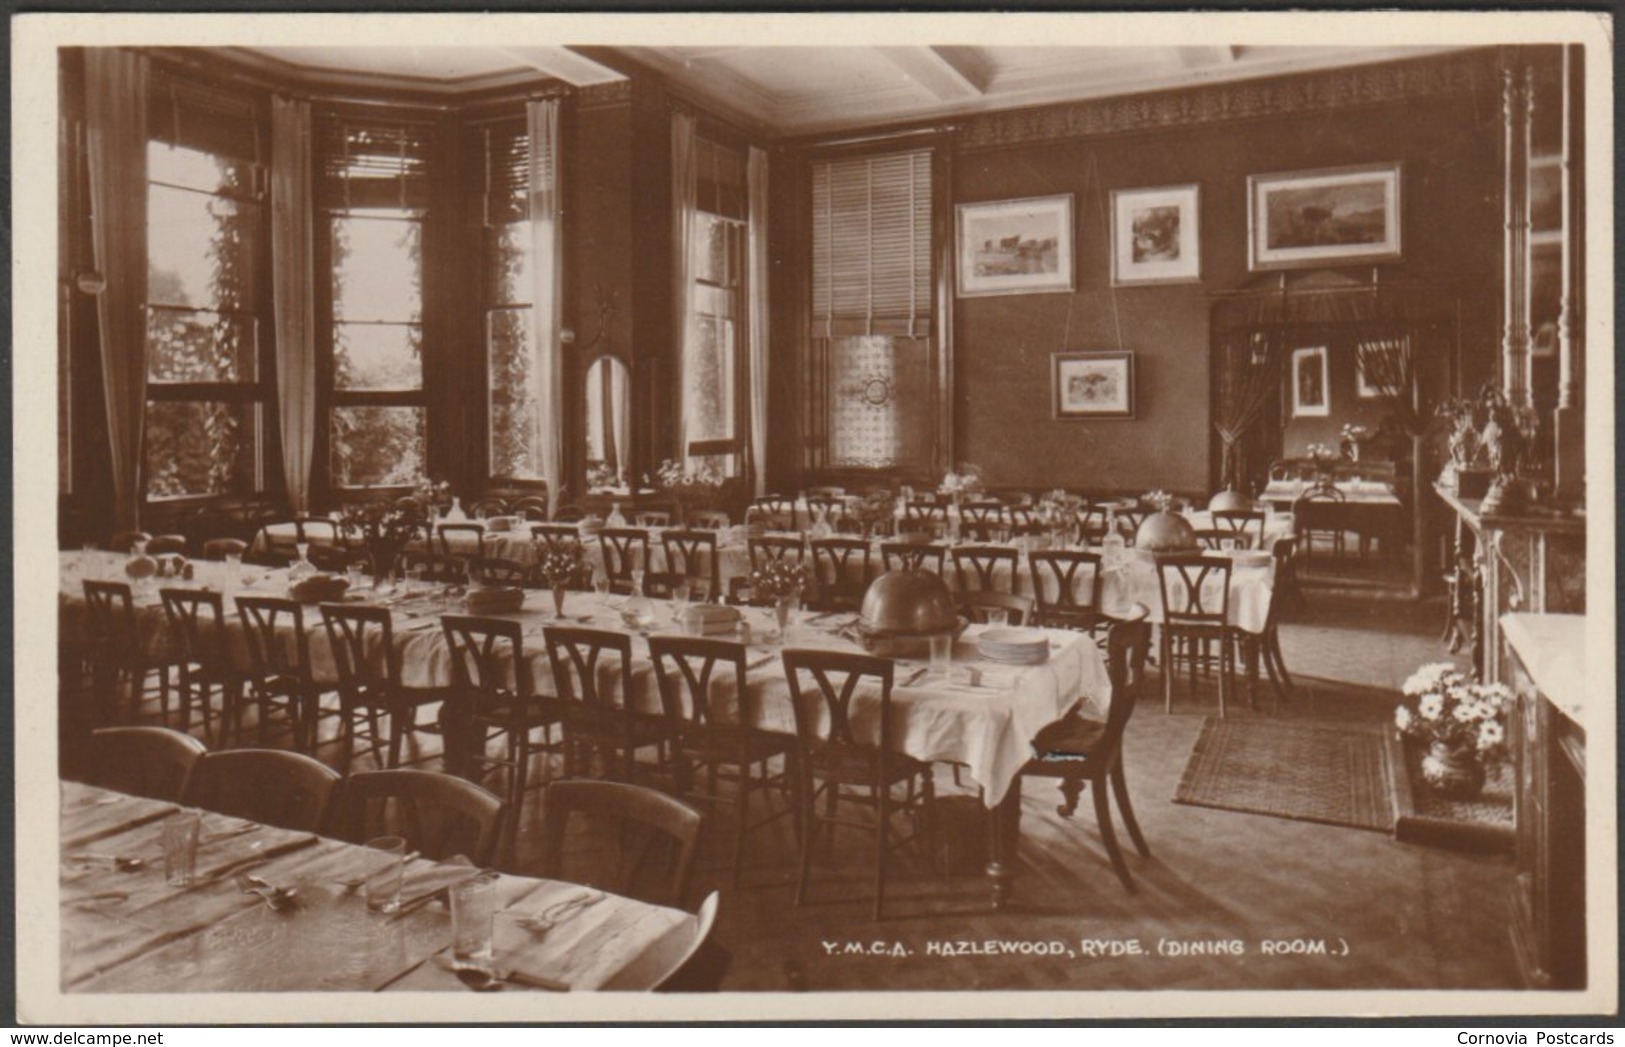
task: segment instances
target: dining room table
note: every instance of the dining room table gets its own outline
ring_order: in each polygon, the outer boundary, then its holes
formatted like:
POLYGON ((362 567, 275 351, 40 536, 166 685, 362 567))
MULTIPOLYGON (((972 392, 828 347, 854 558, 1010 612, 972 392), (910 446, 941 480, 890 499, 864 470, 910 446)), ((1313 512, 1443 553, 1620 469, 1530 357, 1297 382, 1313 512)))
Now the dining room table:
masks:
MULTIPOLYGON (((1010 892, 1009 849, 1016 845, 1007 822, 1019 816, 1019 773, 1031 754, 1030 739, 1042 728, 1075 708, 1103 719, 1112 693, 1102 652, 1088 634, 1067 630, 1036 630, 1048 648, 1043 662, 1031 665, 1004 664, 983 655, 977 640, 987 626, 965 623, 954 644, 948 673, 931 668, 923 654, 896 659, 890 733, 898 750, 921 760, 959 765, 980 790, 998 845, 988 871, 996 904, 1003 904, 1010 892)), ((487 616, 520 622, 525 673, 506 665, 510 681, 529 683, 539 695, 557 694, 544 639, 549 626, 564 625, 630 633, 634 641, 629 695, 619 694, 619 678, 604 680, 610 699, 651 714, 663 709, 647 646, 649 635, 683 632, 675 602, 648 599, 649 620, 628 620, 629 596, 571 591, 560 616, 549 591, 524 590, 522 605, 515 611, 487 616)), ((780 656, 787 646, 865 652, 856 614, 798 611, 781 633, 772 607, 739 607, 741 629, 724 636, 747 644, 747 685, 753 692, 757 728, 794 735, 797 718, 780 656)), ((468 613, 461 587, 389 585, 346 592, 345 601, 382 605, 392 609, 393 639, 404 687, 439 691, 454 682, 451 654, 440 625, 440 615, 468 613)), ((198 563, 191 579, 150 580, 133 587, 142 642, 157 651, 172 643, 157 592, 164 585, 215 587, 225 597, 227 645, 233 657, 246 666, 246 644, 231 604, 237 594, 285 595, 286 570, 208 563, 198 563)), ((75 578, 118 573, 117 559, 101 553, 90 565, 76 561, 82 554, 63 553, 62 597, 64 629, 84 606, 75 578)), ((317 606, 307 607, 304 622, 312 678, 320 687, 335 684, 338 672, 317 606)), ((879 740, 879 691, 861 686, 854 698, 852 724, 859 740, 879 740)), ((383 650, 372 649, 367 656, 382 665, 383 650)), ((815 717, 816 730, 826 728, 821 707, 815 717)), ((730 707, 724 695, 722 719, 730 707)))
POLYGON ((378 858, 364 846, 308 832, 293 831, 202 811, 195 877, 188 885, 172 886, 166 880, 161 828, 167 819, 184 816, 178 805, 65 780, 60 783, 60 988, 65 993, 358 992, 468 992, 452 958, 452 920, 445 901, 452 887, 477 876, 493 877, 496 895, 491 968, 510 973, 503 987, 518 991, 649 990, 678 966, 700 932, 698 916, 574 883, 481 870, 464 861, 435 862, 416 856, 405 863, 398 909, 372 911, 359 885, 378 858))

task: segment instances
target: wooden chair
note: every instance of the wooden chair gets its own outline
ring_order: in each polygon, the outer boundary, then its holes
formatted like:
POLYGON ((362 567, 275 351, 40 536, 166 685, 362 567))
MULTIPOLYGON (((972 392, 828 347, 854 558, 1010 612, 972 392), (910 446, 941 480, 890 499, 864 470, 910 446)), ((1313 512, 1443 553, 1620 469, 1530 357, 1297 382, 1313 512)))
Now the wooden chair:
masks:
POLYGON ((318 691, 313 681, 302 604, 287 598, 237 596, 236 605, 242 624, 249 661, 244 702, 238 704, 238 715, 229 722, 230 737, 239 737, 241 706, 251 703, 256 707, 259 744, 267 744, 271 715, 279 710, 287 714, 295 749, 315 751, 318 691))
POLYGON ((464 585, 468 579, 469 562, 467 558, 449 554, 407 550, 400 555, 401 569, 407 578, 417 578, 425 583, 436 585, 464 585))
POLYGON ((181 731, 190 731, 192 704, 199 708, 205 733, 212 734, 213 696, 217 688, 221 696, 221 739, 227 735, 223 727, 237 720, 245 679, 233 660, 227 638, 223 595, 219 592, 201 589, 166 589, 160 595, 179 663, 177 687, 181 731))
POLYGON ((467 559, 468 578, 473 582, 484 585, 519 586, 535 586, 537 581, 531 565, 518 560, 498 557, 483 556, 467 559))
POLYGON ((505 794, 510 824, 516 837, 533 754, 551 749, 551 728, 565 721, 560 701, 537 694, 523 648, 523 625, 515 620, 461 615, 443 615, 440 623, 451 661, 453 683, 441 708, 447 771, 475 780, 494 770, 506 775, 505 794), (502 756, 492 756, 489 750, 493 739, 502 742, 502 756), (539 729, 545 732, 542 746, 535 745, 531 735, 539 729))
POLYGON ((718 802, 718 776, 733 783, 734 834, 731 863, 733 887, 738 887, 741 879, 744 842, 748 833, 788 813, 800 815, 795 796, 794 737, 758 729, 758 696, 748 689, 746 675, 747 646, 719 639, 651 635, 648 642, 663 708, 675 732, 677 777, 681 794, 693 794, 696 767, 706 772, 711 802, 718 802), (751 793, 778 790, 786 803, 785 809, 753 825, 748 821, 751 793), (783 761, 777 773, 771 765, 775 759, 783 761))
POLYGON ((407 691, 401 683, 400 650, 395 646, 392 616, 389 608, 349 604, 322 604, 320 610, 338 678, 336 689, 340 700, 341 728, 340 771, 348 773, 354 757, 355 739, 358 726, 366 726, 372 742, 368 754, 387 768, 399 767, 403 741, 418 731, 417 712, 420 706, 440 699, 435 693, 407 691), (378 716, 381 712, 389 718, 389 739, 386 751, 379 731, 378 716))
POLYGON ((158 726, 104 727, 91 733, 88 782, 93 785, 123 793, 168 802, 179 801, 192 766, 208 750, 203 742, 185 733, 158 726))
POLYGON ((1008 613, 1008 624, 1015 626, 1035 624, 1035 601, 1031 597, 989 590, 976 590, 962 595, 958 602, 960 612, 973 623, 985 624, 988 620, 987 612, 991 609, 1002 609, 1008 613))
POLYGON ((841 486, 821 485, 807 488, 806 493, 809 499, 816 497, 834 499, 842 499, 847 493, 846 487, 841 486))
POLYGON ((1107 790, 1108 780, 1117 802, 1118 811, 1140 855, 1149 858, 1151 854, 1132 810, 1122 759, 1122 737, 1143 689, 1145 666, 1150 643, 1150 625, 1145 621, 1114 623, 1107 636, 1107 666, 1112 691, 1105 722, 1082 718, 1076 706, 1067 716, 1041 729, 1032 741, 1034 756, 1021 770, 1023 776, 1059 779, 1063 802, 1056 808, 1064 818, 1074 814, 1083 785, 1090 786, 1100 835, 1116 875, 1130 894, 1136 889, 1115 835, 1107 790))
POLYGON ((246 554, 249 547, 247 542, 241 539, 228 537, 219 537, 206 540, 203 544, 202 551, 203 559, 211 561, 224 561, 230 555, 234 554, 240 557, 246 554))
POLYGON ((565 729, 565 777, 578 777, 579 759, 594 752, 604 755, 610 776, 632 784, 639 777, 638 751, 656 748, 659 766, 667 765, 668 747, 677 735, 665 716, 641 713, 626 704, 632 696, 632 639, 629 633, 595 629, 551 626, 544 629, 544 638, 565 729))
POLYGON ((810 520, 815 520, 821 513, 828 523, 833 526, 839 517, 844 515, 845 503, 843 497, 809 493, 805 499, 810 520))
POLYGON ((144 531, 128 530, 114 533, 109 540, 107 548, 114 553, 131 554, 138 543, 150 543, 153 537, 150 533, 144 531))
POLYGON ((929 570, 941 576, 944 572, 946 550, 944 546, 927 543, 899 542, 883 542, 880 547, 884 570, 929 570))
POLYGON ((343 532, 337 522, 328 517, 306 517, 294 518, 296 541, 306 543, 314 547, 321 545, 336 547, 345 544, 343 532))
POLYGON ((1093 633, 1108 621, 1100 609, 1103 576, 1101 556, 1097 553, 1078 550, 1039 550, 1028 553, 1029 569, 1037 606, 1037 624, 1048 627, 1078 629, 1093 633))
POLYGON ((711 530, 715 531, 724 530, 731 526, 731 518, 727 512, 719 510, 696 510, 686 514, 686 526, 692 530, 711 530))
POLYGON ((532 524, 530 530, 533 542, 538 543, 545 549, 552 549, 567 546, 581 546, 582 538, 579 527, 575 524, 544 522, 532 524))
POLYGON ((558 523, 577 523, 587 518, 587 513, 582 507, 572 504, 560 506, 552 515, 552 521, 558 523))
POLYGON ((1329 539, 1331 552, 1334 557, 1341 559, 1345 552, 1344 526, 1345 522, 1344 504, 1345 498, 1341 491, 1329 485, 1316 485, 1301 493, 1293 502, 1294 532, 1299 540, 1303 564, 1307 568, 1311 562, 1317 538, 1329 539))
POLYGON ((486 553, 485 542, 485 527, 479 523, 441 523, 436 526, 439 550, 443 555, 470 558, 484 557, 486 553))
POLYGON ((1275 577, 1268 604, 1264 629, 1256 639, 1238 630, 1245 642, 1255 642, 1274 691, 1278 699, 1284 700, 1291 696, 1294 685, 1284 661, 1280 646, 1278 627, 1279 611, 1283 604, 1292 597, 1295 590, 1295 538, 1283 536, 1272 543, 1275 577))
MULTIPOLYGON (((893 848, 891 820, 894 813, 928 811, 935 797, 931 765, 893 750, 891 705, 894 661, 833 650, 789 649, 782 654, 785 675, 790 686, 798 736, 798 764, 802 779, 798 789, 802 804, 802 859, 795 904, 804 904, 819 825, 858 827, 875 834, 875 875, 874 920, 882 919, 888 855, 893 848), (859 741, 852 728, 854 696, 863 682, 879 687, 878 708, 872 718, 879 728, 875 745, 859 741), (839 816, 839 804, 844 800, 873 808, 874 820, 853 820, 839 816), (804 674, 812 679, 812 693, 804 692, 804 674), (827 718, 828 730, 820 734, 818 720, 827 718), (903 798, 893 796, 898 785, 907 787, 903 798), (825 811, 818 813, 818 795, 824 795, 825 811)), ((912 836, 896 841, 898 845, 912 841, 912 836)))
POLYGON ((153 537, 147 544, 146 549, 148 554, 153 556, 166 555, 185 555, 188 548, 188 542, 186 536, 181 534, 164 534, 153 537))
MULTIPOLYGON (((666 993, 681 992, 719 992, 732 959, 732 954, 716 943, 712 937, 720 902, 720 892, 712 891, 702 903, 697 913, 694 928, 683 950, 668 971, 655 979, 653 991, 666 993)), ((612 990, 615 986, 613 978, 606 988, 612 990)))
POLYGON ((872 546, 865 539, 849 537, 816 538, 809 542, 814 585, 814 608, 820 611, 856 611, 860 609, 865 595, 874 576, 872 561, 872 546))
POLYGON ((1086 504, 1077 509, 1077 518, 1076 531, 1079 541, 1088 545, 1099 546, 1107 533, 1108 510, 1102 505, 1086 504))
POLYGON ((394 769, 354 773, 345 780, 343 837, 358 844, 384 834, 403 837, 408 848, 433 861, 444 862, 461 855, 479 867, 489 866, 494 860, 508 811, 501 798, 476 784, 454 776, 431 771, 394 769))
POLYGON ((935 538, 941 538, 948 528, 948 507, 933 501, 925 501, 917 498, 904 502, 900 526, 904 524, 922 525, 935 538))
POLYGON ((804 540, 798 536, 764 536, 747 540, 747 550, 752 571, 758 570, 771 560, 788 560, 797 564, 805 562, 806 549, 804 540))
POLYGON ((612 591, 623 594, 632 592, 634 570, 648 570, 649 560, 649 536, 647 531, 639 528, 603 528, 599 533, 602 555, 603 570, 610 581, 612 591))
POLYGON ((654 842, 666 842, 676 849, 671 873, 662 890, 649 900, 680 908, 687 897, 702 819, 701 813, 682 801, 660 792, 628 783, 568 779, 550 782, 544 797, 544 877, 564 880, 565 837, 570 821, 576 815, 611 824, 617 852, 616 869, 605 886, 616 893, 635 897, 638 893, 638 875, 654 842))
POLYGON ((961 505, 959 530, 960 538, 985 543, 994 541, 997 532, 1007 526, 1004 505, 1000 501, 980 500, 961 505))
POLYGON ((1233 629, 1229 622, 1230 585, 1233 567, 1231 559, 1188 554, 1158 555, 1156 565, 1163 611, 1159 663, 1163 677, 1165 710, 1171 712, 1176 647, 1183 645, 1190 672, 1190 687, 1195 690, 1198 664, 1206 662, 1205 652, 1216 643, 1219 653, 1218 692, 1220 716, 1226 715, 1228 693, 1233 684, 1233 629))
POLYGON ((168 718, 169 664, 164 657, 150 653, 143 643, 134 604, 133 591, 128 583, 88 580, 82 582, 86 601, 83 649, 88 662, 96 708, 93 718, 104 724, 118 718, 119 693, 127 687, 130 695, 131 717, 135 715, 146 692, 146 676, 157 672, 162 717, 168 718))
POLYGON ((1193 530, 1194 537, 1202 549, 1215 551, 1246 546, 1246 536, 1225 528, 1199 528, 1193 530))
POLYGON ((666 530, 662 536, 666 569, 668 573, 696 580, 706 585, 708 594, 720 595, 720 558, 718 552, 718 533, 713 530, 685 530, 666 530))
POLYGON ((994 545, 954 546, 952 554, 957 576, 959 592, 964 593, 979 589, 1014 592, 1017 580, 1018 554, 1016 548, 994 545), (999 584, 998 571, 1002 565, 1005 572, 1002 586, 999 584))
POLYGON ((546 522, 549 518, 548 498, 540 496, 525 496, 515 500, 511 507, 511 511, 525 521, 538 522, 546 522))
POLYGON ((747 512, 746 522, 758 521, 769 530, 790 530, 794 528, 795 518, 795 499, 775 493, 754 498, 747 512))
POLYGON ((1248 549, 1261 549, 1264 545, 1265 512, 1255 510, 1216 510, 1211 514, 1216 528, 1227 530, 1242 536, 1247 543, 1241 547, 1248 549))
POLYGON ((506 500, 499 497, 488 496, 474 501, 468 509, 468 514, 476 520, 481 520, 494 516, 503 516, 510 515, 511 511, 510 505, 506 500))
POLYGON ((642 510, 635 514, 634 521, 637 526, 643 528, 664 528, 672 525, 672 512, 668 510, 642 510))
POLYGON ((301 832, 325 832, 342 776, 317 760, 300 753, 267 749, 239 749, 205 753, 197 758, 179 800, 184 806, 199 807, 232 817, 301 832))

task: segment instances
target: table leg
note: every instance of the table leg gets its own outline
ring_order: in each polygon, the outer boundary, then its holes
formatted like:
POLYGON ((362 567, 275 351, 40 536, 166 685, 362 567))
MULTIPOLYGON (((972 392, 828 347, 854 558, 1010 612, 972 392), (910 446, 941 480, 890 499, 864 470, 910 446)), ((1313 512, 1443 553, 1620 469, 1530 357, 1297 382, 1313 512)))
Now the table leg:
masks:
POLYGON ((991 811, 990 826, 990 858, 984 871, 991 882, 992 907, 997 910, 1007 907, 1011 897, 1016 855, 1020 834, 1021 778, 1018 774, 1000 804, 991 811))

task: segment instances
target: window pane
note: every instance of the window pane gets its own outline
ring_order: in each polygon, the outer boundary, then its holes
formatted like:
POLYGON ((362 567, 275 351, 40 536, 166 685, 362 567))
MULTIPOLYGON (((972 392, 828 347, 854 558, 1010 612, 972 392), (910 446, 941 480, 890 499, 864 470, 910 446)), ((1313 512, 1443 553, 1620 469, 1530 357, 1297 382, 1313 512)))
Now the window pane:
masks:
POLYGON ((828 345, 828 442, 831 467, 866 468, 925 467, 929 465, 935 399, 929 365, 929 341, 876 335, 835 339, 828 345))
POLYGON ((421 221, 409 217, 384 215, 376 216, 341 215, 331 218, 333 319, 337 320, 415 323, 421 321, 421 221))
POLYGON ((737 269, 729 264, 729 255, 734 237, 735 223, 702 212, 697 214, 691 262, 693 279, 700 282, 727 286, 734 282, 737 269))
POLYGON ((148 402, 145 431, 145 462, 148 498, 161 498, 249 493, 255 489, 257 453, 258 405, 209 401, 187 402, 148 402))
POLYGON ((219 193, 243 196, 252 195, 254 190, 254 165, 186 147, 172 146, 153 140, 148 147, 148 177, 150 181, 196 189, 208 193, 219 193))
POLYGON ((529 222, 513 222, 497 227, 490 236, 488 287, 491 288, 489 305, 514 305, 531 303, 533 295, 529 222))
POLYGON ((257 380, 256 355, 257 321, 251 316, 230 316, 210 311, 149 307, 147 315, 148 378, 155 382, 183 382, 226 381, 251 383, 257 380))
POLYGON ((161 304, 219 308, 229 311, 250 310, 253 298, 252 275, 260 213, 260 207, 188 190, 151 184, 148 202, 148 301, 161 304))
POLYGON ((529 350, 530 308, 494 309, 488 315, 488 379, 490 435, 490 473, 495 477, 533 479, 540 477, 540 462, 534 448, 536 415, 530 384, 531 356, 529 350))
POLYGON ((418 407, 398 406, 347 406, 333 408, 331 435, 331 469, 334 483, 339 486, 362 486, 418 483, 424 476, 425 444, 424 410, 418 407))
POLYGON ((697 318, 697 342, 688 358, 685 402, 687 406, 688 436, 690 442, 734 438, 734 328, 731 322, 720 318, 702 315, 697 318))
POLYGON ((414 390, 422 387, 421 328, 416 325, 335 323, 334 328, 334 388, 344 390, 414 390))

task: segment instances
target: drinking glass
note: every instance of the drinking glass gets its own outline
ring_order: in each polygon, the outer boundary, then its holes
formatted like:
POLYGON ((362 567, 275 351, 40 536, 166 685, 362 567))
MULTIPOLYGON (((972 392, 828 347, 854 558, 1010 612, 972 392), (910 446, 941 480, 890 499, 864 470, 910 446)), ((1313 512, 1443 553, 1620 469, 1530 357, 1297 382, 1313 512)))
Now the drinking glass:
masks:
POLYGON ((368 863, 363 888, 367 908, 373 912, 392 913, 399 909, 403 878, 406 841, 399 836, 382 836, 368 841, 366 858, 368 863))
POLYGON ((233 586, 240 585, 242 580, 242 554, 237 552, 230 552, 225 555, 226 571, 226 577, 233 586))
POLYGON ((948 633, 934 634, 929 639, 929 662, 932 672, 944 680, 948 679, 951 671, 954 636, 948 633))
POLYGON ((691 596, 691 586, 687 580, 676 583, 672 588, 673 616, 674 620, 679 620, 683 612, 689 605, 691 596))
POLYGON ((990 607, 985 610, 987 626, 991 628, 1006 627, 1009 623, 1009 613, 1006 608, 990 607))
POLYGON ((455 886, 450 891, 450 905, 453 929, 453 961, 458 964, 483 965, 488 964, 493 955, 493 924, 497 894, 496 887, 497 879, 494 874, 482 874, 455 886))
POLYGON ((202 816, 201 810, 184 810, 165 820, 162 827, 162 843, 164 854, 165 879, 168 886, 185 887, 194 882, 202 816))

